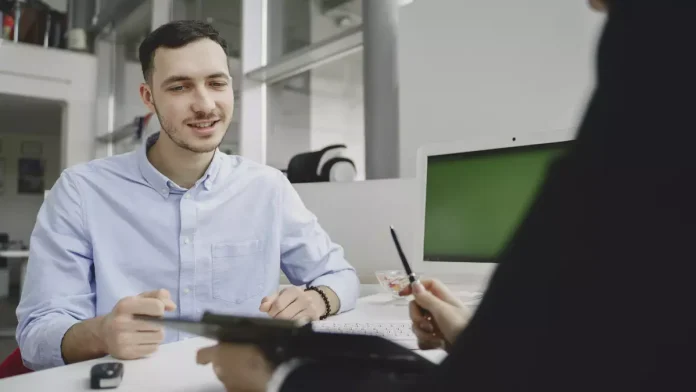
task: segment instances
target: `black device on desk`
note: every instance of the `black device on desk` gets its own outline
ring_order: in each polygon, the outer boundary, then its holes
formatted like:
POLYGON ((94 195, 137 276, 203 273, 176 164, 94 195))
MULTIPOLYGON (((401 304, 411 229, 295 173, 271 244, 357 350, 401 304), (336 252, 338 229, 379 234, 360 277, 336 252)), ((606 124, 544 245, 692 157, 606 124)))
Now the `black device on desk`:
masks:
POLYGON ((121 383, 124 373, 124 368, 122 363, 118 362, 106 362, 92 366, 90 374, 90 387, 93 389, 108 389, 117 388, 121 383))
POLYGON ((200 320, 173 319, 136 316, 136 319, 155 323, 159 325, 229 343, 254 344, 262 350, 269 361, 277 365, 293 358, 300 358, 317 361, 331 361, 335 363, 355 364, 399 372, 399 374, 417 374, 432 368, 434 364, 411 350, 389 340, 377 336, 357 335, 314 331, 310 323, 302 324, 295 321, 264 318, 246 317, 205 313, 200 320))

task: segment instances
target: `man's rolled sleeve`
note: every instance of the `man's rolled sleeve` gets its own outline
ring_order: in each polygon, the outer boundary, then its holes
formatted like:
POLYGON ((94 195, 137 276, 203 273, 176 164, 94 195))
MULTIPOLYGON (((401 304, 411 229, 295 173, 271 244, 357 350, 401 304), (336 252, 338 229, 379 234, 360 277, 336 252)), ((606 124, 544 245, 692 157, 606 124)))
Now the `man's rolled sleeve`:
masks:
POLYGON ((21 336, 22 344, 20 344, 24 365, 33 370, 41 370, 64 365, 65 363, 62 354, 62 340, 66 332, 74 325, 81 321, 65 315, 56 315, 56 317, 47 317, 40 320, 43 326, 26 330, 28 333, 21 336))
POLYGON ((346 261, 342 247, 332 242, 328 235, 321 227, 316 218, 304 205, 296 191, 285 177, 281 175, 280 214, 282 218, 281 233, 281 267, 293 285, 327 286, 333 290, 339 298, 340 306, 339 312, 343 312, 354 308, 359 294, 359 280, 355 269, 346 261))
POLYGON ((77 323, 95 316, 95 294, 93 290, 93 279, 91 246, 85 232, 82 210, 78 189, 70 177, 70 172, 65 171, 54 186, 40 209, 30 242, 30 252, 21 299, 16 311, 18 320, 16 338, 26 366, 34 370, 39 370, 64 365, 61 347, 63 338, 68 329, 77 323))

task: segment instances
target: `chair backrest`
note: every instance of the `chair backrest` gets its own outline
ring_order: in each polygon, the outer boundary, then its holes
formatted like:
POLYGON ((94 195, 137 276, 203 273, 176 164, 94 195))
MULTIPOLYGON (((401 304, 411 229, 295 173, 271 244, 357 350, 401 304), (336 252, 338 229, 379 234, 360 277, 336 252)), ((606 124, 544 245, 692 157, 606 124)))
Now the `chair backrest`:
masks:
POLYGON ((319 180, 316 170, 321 157, 322 151, 316 151, 314 152, 310 152, 299 154, 293 157, 289 163, 287 170, 287 178, 292 183, 303 183, 318 182, 319 180))
POLYGON ((21 353, 19 349, 15 349, 0 365, 0 379, 19 375, 31 372, 33 371, 24 366, 23 359, 22 361, 21 353))
POLYGON ((354 169, 354 163, 346 158, 341 157, 341 152, 346 149, 346 145, 342 144, 330 145, 320 150, 298 154, 291 159, 286 172, 288 180, 292 183, 328 182, 332 180, 330 173, 331 167, 339 162, 349 162, 354 169))

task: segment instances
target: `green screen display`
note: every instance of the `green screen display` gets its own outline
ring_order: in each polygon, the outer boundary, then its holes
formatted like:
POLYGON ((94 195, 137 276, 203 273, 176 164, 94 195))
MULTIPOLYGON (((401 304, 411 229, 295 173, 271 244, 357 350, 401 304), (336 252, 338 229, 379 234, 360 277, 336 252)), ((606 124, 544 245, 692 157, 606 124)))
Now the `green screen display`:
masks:
POLYGON ((569 142, 435 156, 428 157, 424 243, 424 261, 438 261, 491 262, 503 250, 505 245, 518 226, 533 201, 546 173, 547 167, 557 156, 565 151, 569 142))

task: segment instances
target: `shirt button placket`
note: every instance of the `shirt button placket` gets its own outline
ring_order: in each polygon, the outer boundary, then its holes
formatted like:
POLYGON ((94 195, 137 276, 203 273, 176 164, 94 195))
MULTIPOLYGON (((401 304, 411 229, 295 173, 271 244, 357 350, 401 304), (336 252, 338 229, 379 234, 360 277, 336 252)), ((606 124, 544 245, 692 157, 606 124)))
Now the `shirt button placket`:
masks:
POLYGON ((189 190, 180 201, 181 232, 180 253, 180 280, 179 284, 180 290, 180 316, 189 318, 195 317, 195 243, 196 221, 196 209, 195 202, 191 195, 192 190, 189 190))

